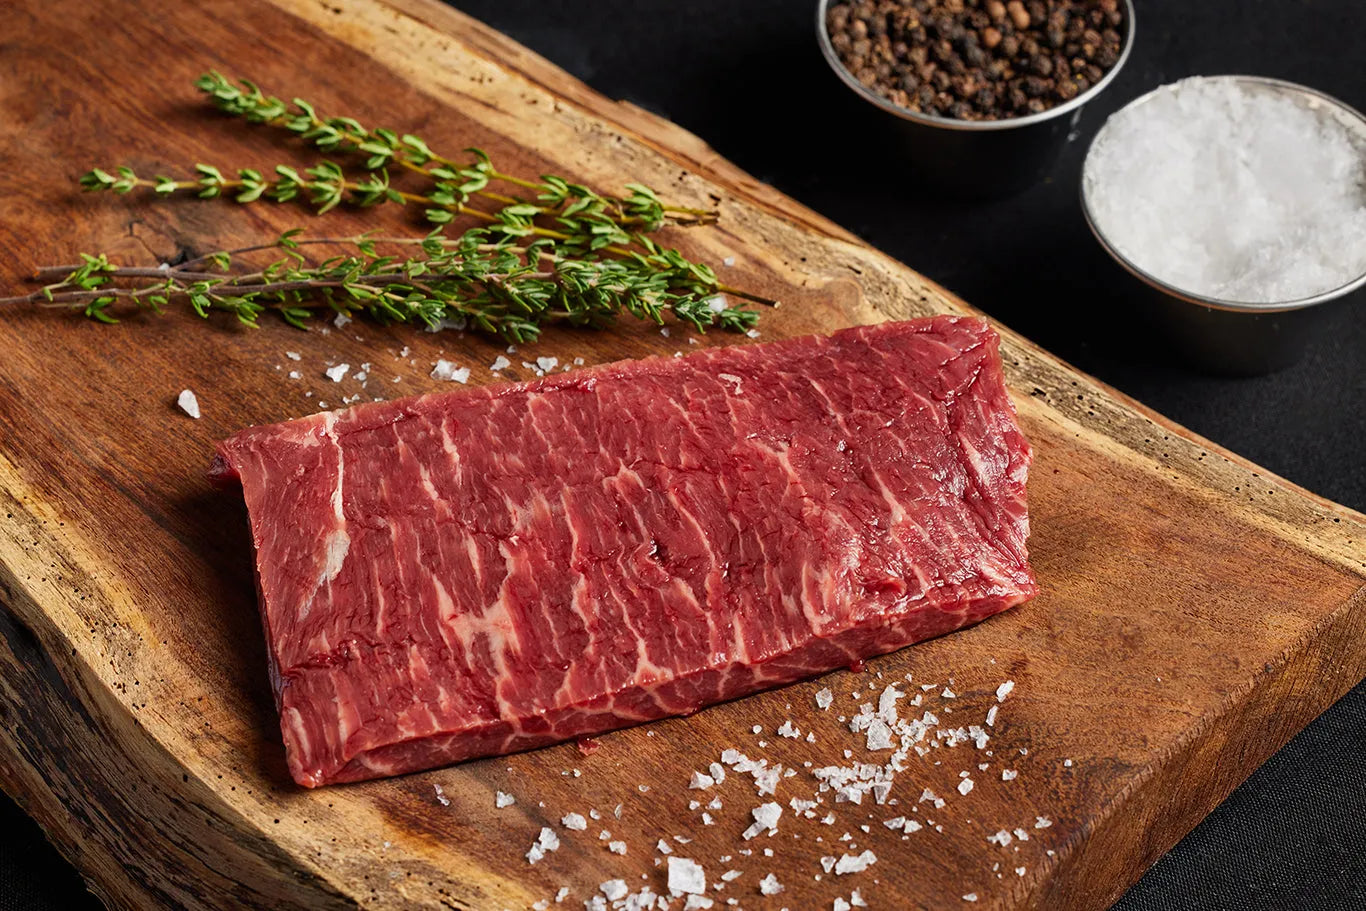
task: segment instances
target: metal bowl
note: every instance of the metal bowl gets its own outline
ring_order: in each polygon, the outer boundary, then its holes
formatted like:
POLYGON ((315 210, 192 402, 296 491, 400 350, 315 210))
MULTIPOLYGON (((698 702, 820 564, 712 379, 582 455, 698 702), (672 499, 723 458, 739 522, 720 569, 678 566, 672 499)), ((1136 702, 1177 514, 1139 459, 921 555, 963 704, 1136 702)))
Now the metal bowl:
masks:
POLYGON ((1082 108, 1110 84, 1128 60, 1135 38, 1135 10, 1132 0, 1124 0, 1126 24, 1123 46, 1118 61, 1096 84, 1073 99, 1038 114, 990 121, 968 121, 917 113, 898 106, 865 87, 844 66, 832 45, 826 22, 831 0, 819 0, 817 7, 817 34, 822 53, 835 74, 861 99, 890 117, 877 116, 886 136, 909 167, 906 173, 921 185, 942 195, 963 198, 995 198, 1015 194, 1041 181, 1051 170, 1079 119, 1082 108))
MULTIPOLYGON (((1248 303, 1203 296, 1175 287, 1134 264, 1110 242, 1095 219, 1087 191, 1086 166, 1082 166, 1081 203, 1088 226, 1101 245, 1117 264, 1142 283, 1134 291, 1155 324, 1187 364, 1208 372, 1234 376, 1258 376, 1288 367, 1301 359, 1336 309, 1366 300, 1366 274, 1332 290, 1301 299, 1270 303, 1248 303)), ((1360 135, 1366 144, 1366 115, 1332 97, 1304 86, 1270 78, 1234 75, 1204 78, 1224 79, 1300 97, 1309 105, 1319 106, 1360 135)), ((1130 102, 1122 111, 1149 102, 1165 85, 1130 102)), ((1087 164, 1095 144, 1094 138, 1087 154, 1087 164)))

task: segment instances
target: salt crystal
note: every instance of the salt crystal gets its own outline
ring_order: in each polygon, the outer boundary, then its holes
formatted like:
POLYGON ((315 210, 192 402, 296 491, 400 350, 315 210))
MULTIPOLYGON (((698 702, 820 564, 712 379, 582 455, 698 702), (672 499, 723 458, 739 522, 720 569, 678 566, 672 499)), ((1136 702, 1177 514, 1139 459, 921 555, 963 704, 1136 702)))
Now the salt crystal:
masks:
POLYGON ((618 879, 604 882, 600 884, 600 891, 606 896, 609 901, 617 901, 626 897, 630 890, 626 883, 622 880, 618 879))
POLYGON ((1016 770, 1003 770, 1001 774, 1001 779, 1004 781, 1008 781, 1013 780, 1017 777, 1018 773, 1016 770))
POLYGON ((762 895, 767 896, 774 895, 783 892, 785 888, 778 880, 774 874, 770 873, 759 881, 759 890, 762 895))
POLYGON ((437 801, 443 806, 450 806, 450 800, 444 794, 443 787, 439 784, 434 784, 434 791, 437 801))
POLYGON ((985 723, 989 726, 994 726, 995 721, 998 713, 999 706, 994 705, 989 708, 986 716, 985 723))
POLYGON ((963 778, 958 785, 958 790, 962 795, 966 795, 972 791, 974 786, 974 781, 970 778, 963 778))
POLYGON ((862 872, 877 861, 877 856, 870 850, 866 850, 856 856, 845 854, 834 864, 834 872, 839 875, 862 872))
POLYGON ((979 899, 976 893, 967 893, 962 896, 962 899, 966 902, 975 902, 979 899))
POLYGON ((1366 186, 1361 179, 1366 132, 1355 119, 1338 115, 1320 99, 1307 100, 1278 87, 1245 83, 1228 78, 1189 78, 1164 87, 1110 118, 1095 140, 1085 168, 1086 195, 1094 221, 1117 250, 1139 268, 1185 291, 1225 300, 1266 303, 1292 301, 1337 288, 1366 273, 1366 186))
POLYGON ((515 797, 513 795, 499 791, 495 793, 495 804, 497 808, 501 809, 512 805, 516 803, 515 797))
POLYGON ((724 782, 726 775, 725 768, 719 763, 713 762, 709 764, 708 772, 717 784, 724 782))
POLYGON ((714 777, 693 770, 688 788, 691 789, 709 789, 716 783, 714 777))
POLYGON ((611 841, 608 846, 610 852, 617 855, 625 855, 627 852, 627 844, 623 841, 611 841))
POLYGON ((832 911, 851 911, 852 907, 848 901, 842 897, 836 897, 833 902, 832 911))
POLYGON ((289 378, 297 380, 302 378, 302 372, 295 370, 288 372, 289 378))
POLYGON ((562 817, 561 822, 566 829, 577 831, 585 831, 587 828, 587 821, 581 814, 575 813, 569 813, 562 817))
POLYGON ((1042 816, 1037 816, 1034 828, 1039 829, 1047 828, 1052 825, 1052 821, 1048 817, 1042 816))
POLYGON ((297 361, 301 360, 301 354, 297 352, 291 351, 286 351, 285 353, 286 357, 293 361, 297 361))
POLYGON ((705 892, 707 883, 704 870, 701 865, 690 859, 673 856, 668 859, 667 883, 669 891, 675 895, 682 894, 701 894, 705 892))
POLYGON ((201 416, 199 405, 195 393, 189 389, 184 389, 179 394, 177 401, 178 406, 189 416, 198 420, 201 416))
POLYGON ((733 267, 736 261, 734 256, 728 256, 723 259, 723 265, 727 267, 733 267))
POLYGON ((542 356, 536 358, 536 364, 537 368, 545 372, 553 370, 558 364, 558 358, 549 356, 542 356))
POLYGON ((1013 680, 1007 680, 998 687, 995 694, 998 702, 1003 702, 1008 695, 1013 691, 1015 684, 1013 680))
POLYGON ((344 328, 345 326, 353 321, 350 317, 342 313, 337 313, 333 321, 334 325, 338 328, 344 328))
POLYGON ((346 375, 350 369, 350 365, 346 363, 341 363, 329 368, 324 371, 325 375, 334 382, 340 382, 346 375))
POLYGON ((459 367, 454 363, 440 358, 434 366, 430 374, 431 378, 439 380, 447 380, 464 384, 468 381, 471 371, 469 367, 459 367))
POLYGON ((721 874, 721 880, 724 882, 731 882, 738 878, 742 875, 742 872, 737 870, 731 870, 721 874))
POLYGON ((833 692, 828 688, 823 688, 815 694, 815 701, 819 709, 824 710, 828 709, 833 703, 833 692))
POLYGON ((499 355, 492 363, 489 368, 492 371, 500 371, 505 369, 511 365, 511 361, 503 355, 499 355))

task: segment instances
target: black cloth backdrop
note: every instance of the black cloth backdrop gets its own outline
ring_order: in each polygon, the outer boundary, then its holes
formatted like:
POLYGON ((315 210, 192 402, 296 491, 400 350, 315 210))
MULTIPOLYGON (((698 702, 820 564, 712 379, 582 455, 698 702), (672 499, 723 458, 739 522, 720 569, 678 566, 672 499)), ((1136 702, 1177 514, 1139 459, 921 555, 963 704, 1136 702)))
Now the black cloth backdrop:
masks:
MULTIPOLYGON (((1366 108, 1366 76, 1361 44, 1366 8, 1360 0, 1138 0, 1138 42, 1129 64, 1103 98, 1087 107, 1075 139, 1049 181, 1009 201, 969 204, 926 201, 902 189, 896 164, 849 126, 854 101, 826 69, 813 40, 814 0, 577 0, 457 0, 456 5, 536 50, 610 97, 626 99, 668 117, 707 140, 726 157, 919 270, 1044 346, 1194 430, 1326 497, 1366 511, 1366 315, 1359 304, 1338 314, 1330 331, 1303 364, 1270 377, 1233 380, 1200 376, 1169 362, 1159 345, 1134 328, 1124 293, 1129 286, 1090 238, 1078 208, 1078 177, 1085 147, 1108 113, 1154 86, 1193 74, 1252 73, 1299 81, 1366 108)), ((1366 909, 1366 682, 1283 749, 1150 871, 1115 907, 1120 911, 1366 909)), ((94 907, 78 878, 13 804, 0 800, 0 911, 94 907)), ((306 93, 307 86, 278 86, 276 91, 306 93)))

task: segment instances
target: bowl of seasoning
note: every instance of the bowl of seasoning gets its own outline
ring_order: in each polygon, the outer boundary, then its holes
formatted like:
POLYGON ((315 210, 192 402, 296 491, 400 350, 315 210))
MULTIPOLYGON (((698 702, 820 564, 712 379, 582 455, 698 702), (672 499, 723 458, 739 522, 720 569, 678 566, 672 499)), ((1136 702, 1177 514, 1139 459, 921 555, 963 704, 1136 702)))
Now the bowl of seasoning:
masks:
POLYGON ((1134 42, 1134 6, 1129 0, 819 0, 817 15, 818 42, 831 69, 862 100, 915 183, 946 196, 986 198, 1010 195, 1041 181, 1056 161, 1085 104, 1106 89, 1127 60, 1134 42))
POLYGON ((1138 281, 1132 287, 1176 354, 1197 368, 1228 375, 1259 375, 1294 364, 1321 331, 1333 309, 1366 301, 1366 116, 1317 90, 1274 79, 1246 76, 1194 77, 1161 87, 1133 101, 1110 118, 1092 141, 1083 169, 1081 202, 1089 227, 1112 258, 1138 281))

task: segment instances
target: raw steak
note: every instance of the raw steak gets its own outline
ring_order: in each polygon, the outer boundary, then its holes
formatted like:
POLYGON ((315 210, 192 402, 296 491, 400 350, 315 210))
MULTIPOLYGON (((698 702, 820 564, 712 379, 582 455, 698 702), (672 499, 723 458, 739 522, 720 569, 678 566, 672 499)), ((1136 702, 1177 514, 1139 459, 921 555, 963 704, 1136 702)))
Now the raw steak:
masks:
POLYGON ((624 362, 537 380, 375 404, 242 431, 221 444, 212 477, 242 482, 256 550, 260 600, 289 767, 296 781, 309 787, 397 774, 485 755, 519 750, 673 715, 820 673, 960 628, 1031 598, 1038 591, 1027 561, 1025 483, 1030 454, 1004 387, 995 333, 980 319, 942 317, 850 329, 833 335, 708 350, 687 357, 624 362))

